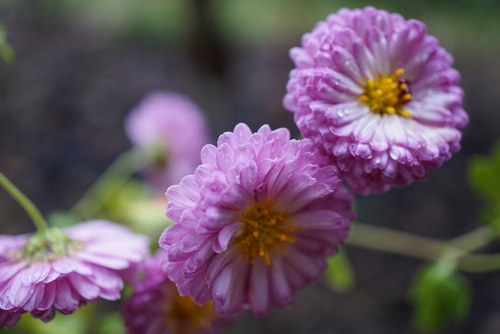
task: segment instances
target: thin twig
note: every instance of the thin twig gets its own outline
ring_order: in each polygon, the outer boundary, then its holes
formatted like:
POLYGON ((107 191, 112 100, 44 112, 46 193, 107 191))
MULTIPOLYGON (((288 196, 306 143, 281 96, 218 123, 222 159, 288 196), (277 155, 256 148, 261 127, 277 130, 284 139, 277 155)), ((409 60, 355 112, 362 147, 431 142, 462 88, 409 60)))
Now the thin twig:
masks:
POLYGON ((46 221, 43 216, 33 202, 22 193, 1 171, 0 174, 0 184, 19 204, 26 212, 30 217, 38 230, 38 231, 42 232, 48 230, 48 225, 46 221))
POLYGON ((500 269, 500 254, 483 255, 471 254, 470 253, 485 246, 496 238, 497 234, 488 226, 481 227, 464 235, 451 240, 449 242, 431 238, 419 236, 405 232, 398 231, 383 227, 356 222, 346 242, 347 246, 348 245, 395 254, 403 255, 426 260, 437 260, 444 257, 451 257, 456 259, 457 268, 463 271, 470 272, 484 272, 498 270, 500 269))

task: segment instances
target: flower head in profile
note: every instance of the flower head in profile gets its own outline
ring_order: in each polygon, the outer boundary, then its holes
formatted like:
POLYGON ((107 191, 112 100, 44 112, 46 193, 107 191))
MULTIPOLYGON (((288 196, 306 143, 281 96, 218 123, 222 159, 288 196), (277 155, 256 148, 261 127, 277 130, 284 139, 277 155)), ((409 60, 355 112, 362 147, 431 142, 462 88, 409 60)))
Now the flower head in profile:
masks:
POLYGON ((156 91, 149 94, 132 110, 126 120, 125 126, 126 132, 133 145, 144 149, 152 158, 154 164, 144 169, 144 176, 149 183, 163 193, 168 186, 179 182, 182 177, 193 172, 200 162, 199 152, 203 146, 211 141, 207 123, 201 111, 193 102, 183 95, 171 92, 156 91))
POLYGON ((143 276, 133 282, 134 293, 125 301, 122 313, 128 334, 141 334, 145 333, 154 334, 210 334, 219 333, 226 322, 216 315, 213 306, 213 301, 201 306, 196 305, 190 296, 180 296, 174 283, 168 279, 167 275, 162 269, 160 263, 164 251, 158 251, 156 255, 145 261, 141 272, 143 276))
POLYGON ((426 34, 425 24, 415 20, 405 20, 399 15, 368 7, 363 9, 342 9, 316 25, 313 31, 304 35, 302 39, 302 47, 294 47, 290 53, 297 68, 291 71, 284 103, 285 108, 293 112, 295 120, 303 136, 312 139, 317 147, 339 167, 353 191, 366 194, 386 191, 392 186, 404 186, 427 177, 429 169, 438 167, 460 149, 461 131, 468 122, 468 117, 462 108, 463 90, 457 86, 460 78, 459 73, 451 67, 453 59, 440 45, 436 38, 426 34))
POLYGON ((324 165, 322 155, 315 154, 311 140, 291 140, 288 130, 283 128, 272 131, 268 125, 264 125, 254 134, 245 124, 238 124, 235 129, 220 136, 217 146, 207 145, 202 150, 202 162, 193 175, 186 176, 179 185, 172 186, 166 191, 169 200, 166 216, 179 223, 166 229, 160 239, 160 246, 166 250, 163 265, 171 280, 176 283, 181 295, 191 295, 199 305, 214 300, 215 311, 222 316, 238 314, 244 308, 249 308, 256 315, 264 315, 276 306, 286 307, 293 303, 293 292, 313 282, 323 273, 326 267, 325 257, 335 254, 339 245, 344 241, 348 233, 353 215, 351 208, 353 198, 340 184, 336 167, 324 165))
POLYGON ((46 322, 53 319, 56 310, 63 314, 70 314, 85 303, 100 299, 119 300, 124 278, 133 276, 132 272, 149 251, 147 238, 133 233, 123 226, 106 221, 95 220, 78 224, 65 230, 53 229, 33 235, 0 236, 0 327, 13 327, 23 313, 30 312, 32 316, 46 322))

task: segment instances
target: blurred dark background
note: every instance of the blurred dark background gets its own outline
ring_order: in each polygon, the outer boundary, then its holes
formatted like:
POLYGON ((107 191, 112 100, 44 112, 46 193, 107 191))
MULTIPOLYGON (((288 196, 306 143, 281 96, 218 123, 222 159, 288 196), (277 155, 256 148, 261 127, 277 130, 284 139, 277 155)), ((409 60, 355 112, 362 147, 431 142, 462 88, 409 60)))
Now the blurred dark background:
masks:
MULTIPOLYGON (((123 121, 131 107, 151 90, 163 89, 176 91, 188 95, 205 111, 215 138, 224 131, 231 130, 237 122, 245 122, 254 130, 266 122, 273 127, 288 127, 294 136, 298 135, 292 115, 283 109, 281 102, 292 63, 288 56, 288 49, 299 44, 302 34, 311 30, 316 22, 345 6, 353 8, 371 5, 423 21, 428 25, 428 29, 455 58, 455 67, 462 73, 462 85, 466 94, 465 105, 471 121, 464 134, 461 152, 439 169, 432 171, 428 181, 382 195, 358 198, 359 220, 441 239, 455 237, 479 226, 478 211, 481 205, 469 189, 466 176, 467 162, 471 156, 488 152, 500 133, 499 93, 500 81, 500 2, 496 0, 353 1, 309 0, 0 0, 0 22, 7 30, 8 40, 16 52, 16 62, 10 66, 0 63, 0 169, 46 213, 70 208, 112 161, 130 146, 123 129, 123 121)), ((349 247, 345 248, 357 275, 354 290, 343 294, 332 292, 322 282, 298 293, 295 304, 290 310, 277 310, 267 317, 259 319, 248 317, 229 329, 227 333, 283 333, 398 334, 415 333, 411 326, 411 308, 407 298, 408 286, 421 261, 349 247)), ((474 290, 470 317, 462 323, 447 326, 437 333, 482 334, 500 334, 500 273, 468 275, 474 290)), ((0 191, 0 234, 30 233, 34 228, 25 214, 4 192, 0 191)))

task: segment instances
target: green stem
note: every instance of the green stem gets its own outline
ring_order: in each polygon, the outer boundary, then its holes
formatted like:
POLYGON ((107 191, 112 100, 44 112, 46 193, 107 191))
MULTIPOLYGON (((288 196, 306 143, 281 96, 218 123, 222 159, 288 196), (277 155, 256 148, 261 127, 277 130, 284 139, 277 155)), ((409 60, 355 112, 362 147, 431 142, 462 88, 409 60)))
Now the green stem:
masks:
POLYGON ((489 226, 483 226, 468 233, 453 239, 450 242, 453 246, 462 250, 465 252, 469 253, 473 252, 482 248, 494 240, 497 236, 494 230, 489 226))
POLYGON ((398 231, 383 227, 370 225, 362 223, 355 222, 346 243, 346 244, 364 248, 376 250, 390 253, 404 255, 421 259, 432 260, 439 258, 442 254, 446 245, 441 241, 429 238, 417 236, 406 232, 398 231))
POLYGON ((500 254, 482 255, 469 254, 472 252, 483 247, 492 241, 496 236, 493 230, 487 226, 479 228, 462 236, 455 238, 448 242, 436 239, 419 236, 405 232, 398 231, 383 227, 370 225, 356 222, 345 244, 358 247, 395 254, 403 255, 426 260, 437 260, 444 257, 450 257, 456 259, 458 269, 469 272, 483 272, 496 270, 500 269, 500 254))
POLYGON ((3 187, 20 205, 27 213, 30 217, 35 225, 38 231, 43 232, 47 231, 49 227, 46 221, 40 212, 34 204, 0 171, 0 183, 3 187))
POLYGON ((481 255, 467 254, 459 259, 458 262, 457 267, 464 271, 471 272, 485 272, 499 270, 500 268, 500 254, 481 255))
POLYGON ((107 201, 129 180, 130 176, 138 170, 147 166, 151 163, 151 159, 145 154, 141 154, 143 151, 132 149, 121 154, 108 168, 99 178, 84 194, 76 204, 72 207, 70 211, 76 213, 85 219, 93 218, 107 201), (136 156, 140 154, 139 158, 136 156))

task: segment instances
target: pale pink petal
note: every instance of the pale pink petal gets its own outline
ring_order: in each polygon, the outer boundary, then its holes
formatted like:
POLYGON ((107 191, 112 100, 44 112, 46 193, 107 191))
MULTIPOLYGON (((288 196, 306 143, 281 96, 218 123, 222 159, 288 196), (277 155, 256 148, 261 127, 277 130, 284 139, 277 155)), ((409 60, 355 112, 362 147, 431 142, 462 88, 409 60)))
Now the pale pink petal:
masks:
MULTIPOLYGON (((261 316, 270 312, 274 306, 288 306, 292 303, 294 291, 318 279, 326 266, 325 257, 335 252, 337 246, 346 238, 350 220, 354 218, 351 208, 353 197, 339 185, 342 181, 335 166, 326 166, 327 159, 319 156, 310 140, 289 140, 291 134, 285 129, 272 130, 268 125, 261 127, 257 133, 251 133, 247 125, 238 125, 233 132, 226 132, 219 138, 218 145, 195 171, 191 191, 199 193, 194 202, 185 201, 182 181, 175 192, 168 192, 171 197, 167 209, 167 216, 180 218, 177 226, 166 228, 158 242, 166 253, 161 263, 168 278, 174 282, 182 296, 190 295, 198 304, 213 299, 216 313, 225 316, 237 315, 246 307, 255 315, 261 316), (272 236, 273 224, 283 224, 290 238, 272 236), (262 246, 263 238, 267 238, 265 233, 270 233, 271 246, 262 246), (242 233, 250 233, 252 228, 257 230, 240 238, 242 233), (293 268, 302 265, 300 269, 293 268)), ((336 82, 333 77, 324 77, 338 91, 349 89, 349 78, 343 77, 336 82)))
MULTIPOLYGON (((135 268, 148 252, 148 241, 146 237, 133 234, 125 227, 106 221, 99 220, 86 222, 74 225, 63 232, 58 229, 50 229, 34 236, 30 241, 30 247, 35 247, 37 242, 42 242, 43 251, 48 253, 53 249, 68 249, 66 254, 53 253, 46 256, 56 258, 46 262, 36 257, 11 258, 9 253, 0 259, 0 309, 19 314, 30 312, 33 317, 39 318, 43 321, 49 321, 55 316, 55 310, 68 315, 87 302, 102 298, 115 300, 120 297, 120 292, 123 287, 123 279, 121 275, 126 275, 119 269, 135 268), (60 237, 61 233, 76 238, 72 241, 60 237), (57 238, 40 239, 54 232, 57 238)), ((19 237, 2 236, 2 240, 7 243, 7 248, 19 245, 19 237)), ((9 314, 9 319, 15 319, 9 314)), ((130 276, 135 275, 131 271, 130 276)))
POLYGON ((435 37, 428 35, 424 23, 414 20, 406 20, 399 15, 371 7, 359 9, 342 9, 317 24, 313 31, 304 35, 300 47, 295 47, 291 55, 297 67, 291 71, 283 104, 285 108, 294 113, 294 119, 303 137, 311 139, 319 152, 338 167, 352 190, 357 193, 368 194, 387 191, 394 186, 404 186, 426 177, 429 170, 440 166, 460 148, 461 131, 468 122, 468 116, 462 108, 463 92, 459 86, 460 74, 452 67, 453 57, 441 47, 435 37), (406 83, 406 88, 396 87, 398 96, 410 95, 410 102, 401 99, 396 103, 371 101, 365 94, 369 80, 379 81, 384 78, 406 83))

